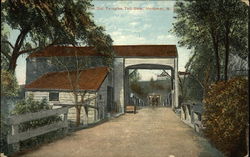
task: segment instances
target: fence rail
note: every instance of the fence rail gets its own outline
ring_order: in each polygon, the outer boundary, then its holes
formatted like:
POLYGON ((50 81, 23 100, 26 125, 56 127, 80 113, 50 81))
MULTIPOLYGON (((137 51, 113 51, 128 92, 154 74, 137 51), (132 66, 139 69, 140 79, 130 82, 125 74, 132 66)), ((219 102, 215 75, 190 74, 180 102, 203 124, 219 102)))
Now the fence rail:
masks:
POLYGON ((201 121, 202 121, 201 117, 203 110, 203 104, 200 102, 183 102, 181 105, 181 115, 180 113, 181 119, 182 121, 191 127, 195 129, 196 132, 201 132, 201 131, 203 128, 201 121))
POLYGON ((47 133, 53 131, 63 128, 65 128, 65 134, 67 131, 68 125, 67 116, 69 107, 63 107, 61 108, 51 110, 47 110, 33 113, 29 113, 21 115, 17 115, 9 116, 6 120, 6 124, 10 126, 11 126, 11 131, 7 136, 7 142, 8 144, 12 144, 14 151, 19 151, 20 148, 19 143, 21 141, 47 133), (53 116, 57 116, 59 115, 63 115, 63 121, 57 122, 47 125, 33 129, 28 130, 23 132, 20 132, 19 127, 20 124, 26 122, 43 118, 53 116))
POLYGON ((42 118, 51 116, 55 115, 59 115, 64 113, 68 111, 68 108, 64 107, 62 108, 61 108, 50 110, 46 110, 38 112, 24 114, 22 115, 14 115, 7 118, 7 123, 10 124, 18 124, 29 121, 42 118))

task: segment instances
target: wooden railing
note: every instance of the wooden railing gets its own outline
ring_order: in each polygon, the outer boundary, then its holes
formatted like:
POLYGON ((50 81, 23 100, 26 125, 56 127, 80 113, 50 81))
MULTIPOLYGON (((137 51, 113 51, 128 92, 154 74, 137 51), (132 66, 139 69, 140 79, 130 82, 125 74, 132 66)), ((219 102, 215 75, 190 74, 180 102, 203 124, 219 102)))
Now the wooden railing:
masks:
POLYGON ((50 132, 63 128, 65 128, 65 133, 67 133, 68 124, 67 117, 68 111, 68 107, 63 107, 57 109, 41 111, 39 112, 29 113, 21 115, 16 115, 10 116, 4 121, 7 125, 11 126, 11 131, 8 133, 7 138, 7 143, 12 145, 15 152, 20 150, 19 142, 34 137, 50 132), (22 123, 47 117, 51 116, 55 116, 62 115, 63 113, 63 121, 54 122, 54 123, 40 127, 22 132, 19 131, 19 125, 22 123))
POLYGON ((181 115, 181 120, 191 127, 195 129, 196 132, 202 132, 200 131, 204 128, 201 122, 201 116, 203 111, 202 104, 199 102, 185 102, 181 104, 181 112, 180 117, 181 115))

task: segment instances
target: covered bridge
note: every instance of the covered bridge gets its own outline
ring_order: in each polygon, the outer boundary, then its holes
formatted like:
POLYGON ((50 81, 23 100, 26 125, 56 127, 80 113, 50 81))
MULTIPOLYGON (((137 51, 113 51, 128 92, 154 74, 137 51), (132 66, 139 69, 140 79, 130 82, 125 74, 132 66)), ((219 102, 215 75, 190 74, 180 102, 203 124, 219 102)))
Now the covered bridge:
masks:
MULTIPOLYGON (((111 69, 107 78, 109 85, 105 87, 106 97, 103 97, 107 108, 115 108, 116 112, 124 113, 124 108, 128 102, 129 98, 128 88, 128 73, 129 69, 158 69, 171 70, 172 90, 171 89, 172 107, 178 107, 178 55, 176 45, 117 45, 113 47, 115 53, 115 57, 113 61, 113 66, 111 69)), ((64 89, 56 89, 62 85, 60 79, 65 78, 67 76, 59 77, 53 77, 56 75, 62 74, 65 69, 63 66, 52 63, 54 62, 53 58, 62 59, 64 63, 68 61, 72 63, 76 56, 81 60, 88 58, 89 64, 84 69, 96 69, 107 66, 104 62, 105 55, 96 52, 96 50, 92 47, 81 47, 59 46, 52 46, 43 50, 31 54, 27 59, 26 82, 26 92, 35 91, 48 91, 52 88, 58 90, 66 90, 64 89), (51 76, 50 80, 45 78, 51 76), (46 88, 42 88, 40 87, 46 86, 46 88), (49 81, 52 82, 45 83, 49 81)), ((97 77, 96 73, 100 74, 99 72, 94 72, 90 70, 89 80, 81 80, 80 83, 89 86, 94 83, 94 78, 97 77), (92 77, 92 73, 96 75, 92 77)), ((74 67, 69 65, 68 70, 74 70, 74 67)))

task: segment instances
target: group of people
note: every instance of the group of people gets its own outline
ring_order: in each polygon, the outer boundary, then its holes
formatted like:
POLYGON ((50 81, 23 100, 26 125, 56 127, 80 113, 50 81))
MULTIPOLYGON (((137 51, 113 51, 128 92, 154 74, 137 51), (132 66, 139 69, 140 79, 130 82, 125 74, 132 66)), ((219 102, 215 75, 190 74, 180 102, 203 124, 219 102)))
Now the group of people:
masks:
POLYGON ((153 96, 151 99, 151 103, 153 107, 159 106, 159 97, 157 96, 153 96))

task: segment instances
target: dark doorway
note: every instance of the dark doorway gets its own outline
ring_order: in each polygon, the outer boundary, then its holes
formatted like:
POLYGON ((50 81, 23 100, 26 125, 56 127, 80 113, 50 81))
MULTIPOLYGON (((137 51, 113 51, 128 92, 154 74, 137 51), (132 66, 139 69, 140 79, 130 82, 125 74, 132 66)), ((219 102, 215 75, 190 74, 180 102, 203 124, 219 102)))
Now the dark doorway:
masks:
POLYGON ((113 87, 109 86, 107 86, 107 112, 112 112, 114 109, 114 105, 113 100, 114 96, 113 87))
MULTIPOLYGON (((131 74, 130 70, 134 71, 135 70, 162 70, 166 72, 166 71, 170 71, 169 73, 170 78, 168 79, 170 83, 170 86, 168 87, 170 91, 169 91, 166 90, 166 94, 165 94, 166 96, 168 92, 171 92, 171 90, 173 90, 174 71, 173 67, 167 65, 153 64, 138 64, 136 65, 132 65, 125 68, 124 85, 124 102, 125 106, 131 104, 130 97, 132 90, 130 89, 131 85, 129 79, 130 74, 131 74)), ((156 81, 156 86, 153 86, 158 88, 160 81, 156 81)), ((154 91, 152 87, 147 89, 152 89, 153 91, 150 92, 154 92, 154 91)), ((158 103, 156 104, 159 104, 160 100, 158 99, 157 98, 158 103)), ((165 99, 162 99, 162 101, 164 100, 165 102, 165 99)), ((145 98, 147 99, 147 95, 145 98)), ((144 87, 146 87, 145 85, 144 87)), ((163 90, 165 90, 164 88, 163 90)), ((144 102, 146 102, 145 100, 144 102)), ((162 102, 161 104, 163 104, 162 102)))

